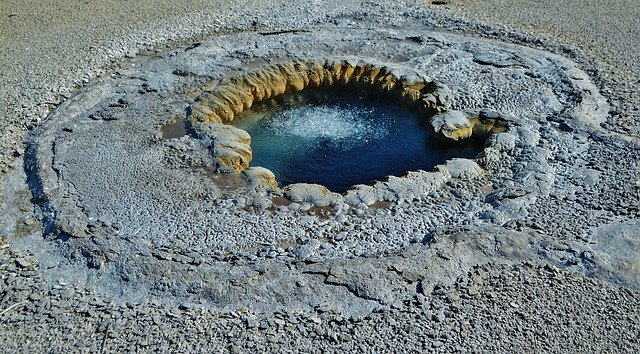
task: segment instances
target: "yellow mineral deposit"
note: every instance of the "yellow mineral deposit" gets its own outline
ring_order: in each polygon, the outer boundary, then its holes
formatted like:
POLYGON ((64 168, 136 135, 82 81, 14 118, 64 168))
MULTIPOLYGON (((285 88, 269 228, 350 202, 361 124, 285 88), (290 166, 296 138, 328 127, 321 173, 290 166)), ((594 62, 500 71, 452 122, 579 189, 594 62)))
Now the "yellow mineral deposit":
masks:
MULTIPOLYGON (((239 113, 251 107, 254 103, 276 97, 288 93, 296 93, 308 88, 328 87, 334 85, 349 85, 367 87, 396 97, 406 104, 414 105, 430 119, 429 127, 432 133, 443 140, 458 141, 474 136, 483 139, 494 133, 506 131, 507 124, 500 118, 482 117, 478 112, 448 111, 445 104, 449 89, 438 83, 429 81, 417 76, 403 75, 393 68, 350 59, 329 59, 327 60, 299 60, 267 66, 229 79, 202 94, 197 98, 192 110, 191 117, 193 125, 206 124, 215 124, 226 125, 231 124, 239 113)), ((233 140, 222 136, 218 141, 218 152, 216 157, 219 165, 235 172, 241 172, 248 168, 251 157, 250 144, 232 134, 233 140)))

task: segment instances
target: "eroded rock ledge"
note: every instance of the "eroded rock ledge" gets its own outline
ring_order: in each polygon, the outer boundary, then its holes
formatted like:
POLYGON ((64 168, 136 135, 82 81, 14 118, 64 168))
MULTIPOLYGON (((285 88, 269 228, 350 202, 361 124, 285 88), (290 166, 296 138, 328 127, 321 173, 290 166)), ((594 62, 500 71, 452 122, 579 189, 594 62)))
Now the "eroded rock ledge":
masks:
POLYGON ((359 59, 329 59, 325 60, 300 60, 268 66, 252 72, 232 78, 211 90, 200 95, 193 108, 192 116, 194 121, 231 124, 237 114, 251 107, 253 103, 272 98, 287 93, 299 92, 307 88, 315 88, 340 84, 347 85, 361 85, 391 94, 407 102, 418 103, 420 108, 426 110, 446 105, 444 103, 450 90, 444 86, 433 81, 429 81, 417 74, 389 66, 384 66, 359 59))
POLYGON ((255 103, 289 93, 296 93, 308 88, 328 87, 334 85, 350 85, 368 88, 397 97, 401 102, 414 106, 430 120, 431 133, 444 140, 458 141, 473 136, 483 139, 496 132, 504 132, 507 127, 505 116, 492 111, 466 111, 448 110, 451 91, 446 85, 426 78, 422 75, 405 67, 376 63, 360 58, 319 60, 318 59, 300 60, 267 66, 251 72, 233 77, 202 93, 196 100, 192 108, 190 118, 199 137, 210 138, 217 172, 242 172, 248 168, 252 157, 250 136, 245 131, 225 125, 231 124, 239 113, 250 108, 255 103))

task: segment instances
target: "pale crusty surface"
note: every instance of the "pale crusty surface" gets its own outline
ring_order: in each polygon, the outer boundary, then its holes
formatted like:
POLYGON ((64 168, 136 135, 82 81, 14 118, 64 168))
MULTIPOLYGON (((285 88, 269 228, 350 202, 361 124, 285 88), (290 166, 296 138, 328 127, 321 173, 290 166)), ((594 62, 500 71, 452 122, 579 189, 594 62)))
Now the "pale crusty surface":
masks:
POLYGON ((533 1, 511 0, 448 0, 448 8, 469 17, 523 32, 532 33, 552 39, 577 50, 579 54, 578 60, 588 69, 597 72, 603 86, 603 91, 614 107, 608 126, 615 130, 638 138, 640 134, 640 91, 637 87, 640 83, 640 49, 640 2, 633 0, 614 0, 610 1, 590 0, 549 0, 533 1))

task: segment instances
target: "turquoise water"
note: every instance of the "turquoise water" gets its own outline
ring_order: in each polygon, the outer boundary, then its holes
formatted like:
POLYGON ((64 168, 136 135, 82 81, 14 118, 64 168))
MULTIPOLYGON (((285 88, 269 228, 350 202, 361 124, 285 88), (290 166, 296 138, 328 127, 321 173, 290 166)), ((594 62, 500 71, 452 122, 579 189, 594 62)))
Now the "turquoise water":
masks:
POLYGON ((442 143, 431 136, 426 129, 427 118, 414 110, 404 107, 393 98, 376 93, 339 87, 309 90, 293 95, 287 95, 258 103, 238 116, 234 125, 247 131, 252 137, 253 159, 251 165, 268 168, 275 174, 281 186, 300 182, 321 184, 335 192, 344 192, 357 184, 367 184, 381 180, 390 175, 401 176, 412 170, 428 170, 454 156, 475 157, 481 148, 469 144, 453 147, 442 143))

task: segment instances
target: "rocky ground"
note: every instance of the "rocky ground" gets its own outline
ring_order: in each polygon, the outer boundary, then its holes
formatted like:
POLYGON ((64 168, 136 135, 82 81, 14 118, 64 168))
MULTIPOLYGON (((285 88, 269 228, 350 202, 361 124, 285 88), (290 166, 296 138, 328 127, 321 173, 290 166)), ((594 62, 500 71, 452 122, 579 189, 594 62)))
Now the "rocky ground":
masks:
MULTIPOLYGON (((523 20, 490 11, 475 13, 477 5, 464 0, 453 4, 488 21, 496 18, 513 27, 496 27, 446 10, 433 12, 425 3, 344 2, 318 10, 314 4, 294 6, 279 2, 225 5, 226 11, 193 1, 175 10, 158 1, 142 5, 126 4, 117 11, 99 7, 68 11, 44 2, 34 9, 11 3, 0 5, 6 16, 2 23, 3 64, 10 70, 2 70, 3 172, 0 308, 0 347, 5 352, 44 351, 146 351, 157 350, 222 352, 269 351, 313 352, 354 350, 365 351, 633 352, 637 351, 640 331, 638 194, 637 99, 627 87, 637 78, 632 70, 613 71, 621 63, 634 62, 631 29, 619 52, 593 50, 575 37, 585 36, 617 48, 609 39, 584 30, 584 21, 559 22, 573 30, 567 38, 535 27, 545 35, 518 32, 523 20), (137 266, 148 263, 139 276, 131 266, 101 253, 109 266, 102 268, 94 253, 110 243, 97 237, 82 239, 44 239, 42 201, 30 199, 41 194, 25 181, 34 169, 23 169, 25 132, 41 124, 47 112, 98 75, 127 76, 128 60, 109 61, 120 56, 133 57, 138 51, 203 41, 214 32, 314 28, 324 24, 353 27, 372 19, 383 25, 401 24, 410 17, 431 28, 506 40, 569 56, 586 69, 614 108, 601 129, 586 130, 562 119, 541 130, 544 143, 539 147, 553 150, 551 191, 527 206, 527 216, 503 223, 494 212, 491 226, 479 227, 455 215, 445 215, 437 226, 402 229, 402 219, 413 220, 412 208, 401 203, 388 209, 346 213, 348 227, 335 229, 338 217, 328 223, 310 215, 320 243, 302 236, 295 245, 281 245, 271 241, 245 253, 226 245, 200 263, 192 255, 156 250, 150 259, 130 257, 137 266), (220 282, 219 288, 188 289, 189 297, 171 292, 194 280, 184 272, 212 262, 217 272, 205 274, 207 282, 220 282), (390 235, 400 246, 374 252, 347 250, 355 244, 349 237, 375 243, 390 235), (118 286, 156 277, 155 290, 143 297, 125 296, 118 286), (57 28, 43 37, 29 36, 28 22, 38 19, 57 28), (81 29, 86 18, 96 25, 95 33, 72 42, 74 29, 81 29), (110 289, 95 280, 102 274, 113 274, 120 276, 110 289), (394 220, 398 227, 392 229, 375 223, 376 218, 394 220), (322 255, 319 259, 301 257, 305 251, 322 255), (33 44, 18 51, 25 35, 33 44)), ((427 198, 427 202, 447 206, 450 200, 468 198, 475 189, 467 182, 451 181, 443 191, 427 198)), ((509 200, 524 197, 516 191, 497 188, 488 204, 507 205, 509 200)), ((552 20, 559 18, 552 8, 539 11, 552 20)), ((637 30, 632 20, 616 22, 637 30)), ((618 2, 622 6, 637 11, 637 5, 618 2)), ((501 182, 487 178, 496 188, 501 182)), ((528 13, 527 8, 508 13, 528 13)))
POLYGON ((640 25, 640 6, 632 0, 618 0, 605 3, 595 0, 582 1, 578 0, 524 2, 516 0, 492 0, 488 1, 466 0, 449 1, 450 8, 470 16, 504 26, 515 27, 526 33, 535 33, 568 45, 578 51, 577 59, 598 78, 604 92, 614 107, 607 125, 609 129, 637 138, 640 134, 638 105, 639 94, 636 88, 640 79, 640 72, 636 64, 640 59, 638 48, 638 29, 640 25))
MULTIPOLYGON (((274 352, 283 350, 293 352, 425 352, 553 352, 557 351, 631 353, 637 348, 639 306, 636 293, 549 267, 521 264, 509 266, 487 264, 470 269, 468 275, 460 279, 452 287, 438 288, 428 294, 417 293, 414 299, 398 305, 389 311, 374 313, 356 319, 319 307, 314 313, 280 312, 263 316, 240 311, 227 313, 197 307, 181 306, 169 307, 156 304, 117 304, 96 296, 85 289, 71 287, 62 283, 51 288, 40 286, 44 282, 33 268, 16 263, 4 267, 5 283, 11 294, 2 301, 18 305, 3 314, 2 332, 11 335, 2 341, 4 352, 21 352, 25 350, 41 352, 120 352, 125 351, 274 352)), ((3 261, 12 256, 4 250, 3 261)))

